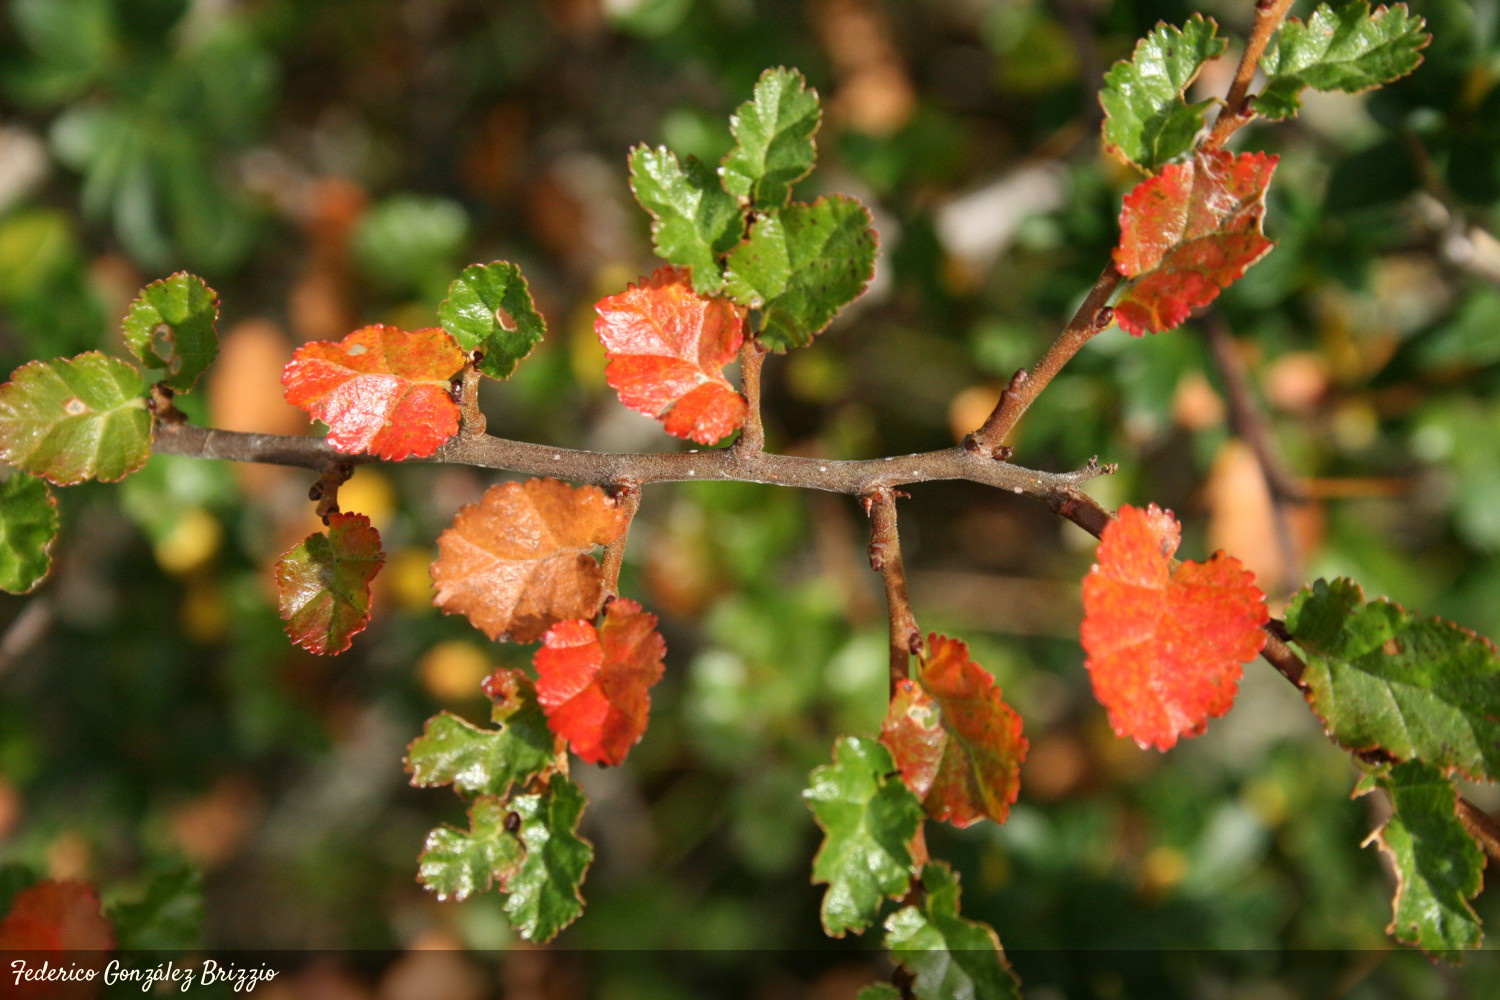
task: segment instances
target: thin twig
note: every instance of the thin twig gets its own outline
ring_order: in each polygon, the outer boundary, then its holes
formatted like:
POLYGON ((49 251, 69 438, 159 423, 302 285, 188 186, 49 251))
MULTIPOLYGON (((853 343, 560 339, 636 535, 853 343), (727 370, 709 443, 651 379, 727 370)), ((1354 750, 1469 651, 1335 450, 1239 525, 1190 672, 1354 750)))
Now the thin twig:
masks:
POLYGON ((1113 310, 1108 307, 1107 302, 1122 280, 1122 276, 1111 262, 1103 271, 1070 321, 1037 364, 1029 371, 1022 370, 1017 372, 984 425, 965 439, 964 447, 987 458, 1005 460, 1009 455, 1004 442, 1031 404, 1076 353, 1092 338, 1110 326, 1113 321, 1113 310))
POLYGON ((482 435, 487 427, 487 420, 480 409, 478 399, 478 391, 481 375, 478 367, 483 358, 482 352, 475 351, 458 374, 454 376, 452 384, 452 395, 460 410, 460 435, 482 435))
POLYGON ((1256 73, 1259 61, 1271 39, 1286 17, 1294 0, 1255 0, 1256 18, 1228 94, 1210 133, 1200 147, 1206 150, 1220 149, 1235 132, 1255 118, 1256 114, 1249 102, 1249 89, 1256 73))
POLYGON ((309 490, 308 499, 316 503, 316 514, 327 524, 331 515, 340 512, 338 500, 338 489, 353 475, 353 465, 346 460, 330 462, 323 468, 318 478, 309 490))
POLYGON ((890 696, 894 697, 898 683, 908 678, 910 657, 922 651, 922 637, 910 606, 897 526, 896 497, 907 495, 883 486, 863 496, 864 507, 872 525, 869 557, 871 568, 881 574, 885 588, 890 624, 890 662, 889 685, 890 696))
POLYGON ((639 484, 629 481, 616 482, 610 491, 616 506, 625 514, 625 526, 618 536, 606 548, 602 564, 604 592, 608 600, 618 596, 618 582, 631 525, 639 507, 641 494, 639 484))
POLYGON ((765 441, 761 410, 761 378, 763 361, 767 352, 765 347, 752 337, 743 341, 740 353, 742 390, 747 403, 747 412, 740 436, 734 447, 737 454, 755 454, 763 451, 765 441))
POLYGON ((1500 862, 1500 822, 1461 795, 1458 800, 1457 815, 1464 828, 1478 843, 1491 860, 1500 862))

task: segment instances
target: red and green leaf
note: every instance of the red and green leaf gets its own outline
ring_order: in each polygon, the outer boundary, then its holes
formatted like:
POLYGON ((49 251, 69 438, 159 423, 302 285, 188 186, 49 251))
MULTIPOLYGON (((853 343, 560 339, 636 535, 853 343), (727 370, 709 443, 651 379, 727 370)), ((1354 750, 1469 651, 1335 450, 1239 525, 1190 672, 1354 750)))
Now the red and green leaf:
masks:
POLYGON ((280 610, 289 637, 298 645, 316 654, 337 654, 348 648, 354 635, 364 630, 369 621, 371 601, 370 584, 384 561, 379 535, 364 514, 334 513, 328 519, 328 533, 316 532, 284 554, 274 567, 280 610))
POLYGON ((743 314, 731 301, 720 297, 708 298, 694 293, 689 271, 663 266, 643 281, 597 303, 595 329, 609 359, 605 377, 627 407, 658 419, 669 434, 712 445, 743 425, 747 403, 723 375, 722 368, 736 357, 743 339, 743 314))
POLYGON ((534 660, 538 675, 537 695, 553 732, 567 740, 574 752, 587 763, 619 765, 646 730, 650 705, 649 689, 663 676, 664 639, 655 631, 656 616, 645 612, 633 601, 619 598, 610 604, 598 629, 587 620, 565 621, 550 628, 534 660))
POLYGON ((99 897, 92 886, 78 881, 47 881, 37 883, 18 893, 0 924, 0 951, 110 951, 114 946, 114 934, 109 921, 103 916, 99 897))
POLYGON ((927 655, 919 664, 915 679, 901 680, 882 728, 882 740, 890 750, 906 785, 921 799, 929 817, 963 828, 986 816, 1002 824, 1019 791, 1019 769, 1028 749, 1019 715, 1003 700, 991 674, 970 659, 966 643, 936 634, 929 636, 927 655))
POLYGON ((98 352, 88 352, 69 359, 30 362, 18 368, 0 389, 0 459, 57 485, 73 485, 92 478, 113 482, 142 467, 150 456, 151 416, 146 407, 145 384, 137 370, 127 363, 98 352))
POLYGON ((1141 183, 1126 196, 1120 220, 1122 240, 1114 252, 1116 269, 1133 280, 1115 304, 1115 318, 1132 335, 1169 330, 1184 322, 1192 310, 1208 304, 1274 246, 1262 233, 1266 189, 1279 158, 1263 153, 1236 154, 1215 150, 1198 152, 1191 161, 1164 166, 1160 174, 1141 183))
POLYGON ((458 431, 460 409, 450 396, 450 380, 465 364, 465 355, 447 332, 438 327, 410 332, 378 324, 355 331, 338 343, 318 341, 300 347, 282 374, 286 400, 329 425, 328 441, 335 449, 348 453, 367 453, 389 460, 429 456, 458 431))
POLYGON ((602 601, 602 570, 590 551, 614 540, 625 529, 626 516, 598 486, 573 487, 550 478, 491 486, 478 503, 464 506, 438 541, 439 557, 430 569, 437 589, 433 602, 446 613, 463 615, 490 638, 530 642, 541 638, 553 624, 571 619, 595 617, 602 601))
POLYGON ((1166 751, 1181 737, 1201 734, 1209 718, 1223 715, 1233 704, 1243 663, 1255 658, 1264 644, 1268 610, 1251 574, 1238 560, 1219 551, 1206 563, 1184 562, 1174 567, 1172 556, 1180 542, 1180 528, 1171 513, 1151 505, 1145 510, 1125 506, 1103 532, 1094 565, 1082 584, 1085 614, 1081 635, 1096 696, 1107 709, 1115 733, 1166 751))

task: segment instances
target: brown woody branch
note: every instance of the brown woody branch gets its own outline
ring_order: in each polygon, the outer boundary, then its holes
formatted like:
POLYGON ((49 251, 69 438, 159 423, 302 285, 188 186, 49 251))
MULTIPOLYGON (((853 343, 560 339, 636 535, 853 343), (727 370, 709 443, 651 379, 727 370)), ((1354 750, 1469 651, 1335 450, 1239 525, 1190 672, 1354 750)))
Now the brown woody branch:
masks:
POLYGON ((1294 0, 1255 0, 1256 18, 1229 91, 1213 127, 1201 148, 1211 150, 1220 149, 1236 131, 1254 119, 1257 115, 1250 105, 1249 88, 1254 78, 1259 61, 1272 37, 1285 19, 1294 0))
POLYGON ((631 525, 640 505, 640 488, 636 482, 622 481, 615 484, 610 491, 616 505, 625 514, 625 525, 616 539, 607 546, 602 563, 603 587, 607 600, 618 596, 618 582, 631 525))
POLYGON ((922 653, 922 637, 910 605, 897 526, 896 498, 907 494, 882 486, 861 498, 872 526, 871 539, 868 551, 871 568, 882 574, 888 607, 890 628, 890 655, 889 694, 894 697, 898 683, 909 676, 910 656, 922 653))
POLYGON ((741 385, 747 404, 747 412, 740 436, 735 445, 736 453, 749 455, 763 452, 765 440, 761 409, 761 372, 767 349, 752 337, 743 342, 740 353, 741 367, 741 385))

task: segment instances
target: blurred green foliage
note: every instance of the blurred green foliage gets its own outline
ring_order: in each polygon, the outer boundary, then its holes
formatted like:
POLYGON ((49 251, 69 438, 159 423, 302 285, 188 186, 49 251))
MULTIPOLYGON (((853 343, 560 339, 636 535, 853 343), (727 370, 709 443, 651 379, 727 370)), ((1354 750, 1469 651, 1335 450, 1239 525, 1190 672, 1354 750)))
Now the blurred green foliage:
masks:
MULTIPOLYGON (((1000 385, 1040 354, 1110 256, 1121 195, 1137 178, 1099 152, 1097 93, 1104 71, 1154 25, 1201 9, 1173 0, 631 0, 175 2, 171 0, 7 0, 0 20, 0 362, 122 348, 118 320, 145 281, 191 267, 221 293, 221 333, 270 322, 290 345, 376 322, 434 326, 438 303, 464 263, 502 258, 520 263, 552 332, 510 382, 485 390, 492 433, 610 451, 676 447, 605 389, 590 305, 652 267, 648 219, 630 204, 625 154, 642 141, 715 162, 731 144, 725 117, 766 66, 798 66, 825 98, 820 169, 796 196, 846 190, 872 206, 883 252, 873 289, 807 351, 766 364, 769 446, 844 459, 943 447, 982 420, 1000 385)), ((495 645, 429 607, 425 571, 436 535, 489 477, 431 466, 361 471, 341 497, 376 521, 388 554, 371 627, 342 658, 321 661, 290 646, 277 617, 268 566, 311 529, 306 477, 159 457, 123 485, 64 489, 53 577, 33 596, 0 600, 0 859, 23 871, 130 887, 142 947, 181 943, 201 875, 200 943, 214 946, 505 947, 511 936, 493 895, 439 905, 412 880, 425 831, 463 818, 454 796, 408 788, 401 753, 440 706, 482 721, 478 679, 493 665, 525 666, 530 650, 495 645)), ((1224 545, 1257 566, 1275 601, 1307 577, 1349 573, 1376 595, 1500 635, 1500 331, 1500 5, 1494 0, 1415 0, 1436 39, 1417 74, 1369 96, 1313 95, 1295 126, 1250 126, 1241 144, 1282 155, 1265 228, 1279 246, 1213 308, 1238 343, 1279 454, 1313 499, 1290 509, 1297 559, 1282 554, 1255 479, 1235 479, 1224 385, 1203 340, 1206 320, 1142 341, 1113 330, 1089 346, 1032 409, 1016 440, 1018 463, 1064 470, 1099 455, 1121 471, 1090 486, 1104 504, 1156 502, 1179 512, 1190 558, 1224 545)), ((1366 836, 1379 820, 1294 690, 1261 663, 1250 665, 1236 711, 1164 757, 1113 738, 1091 693, 1076 638, 1077 584, 1092 558, 1088 539, 1019 500, 957 483, 915 486, 901 516, 916 615, 924 627, 963 636, 1021 714, 1033 748, 1009 823, 929 832, 931 849, 963 874, 964 915, 994 924, 1028 989, 1051 985, 1067 997, 1214 996, 1276 982, 1294 996, 1496 995, 1487 953, 1451 973, 1389 948, 1390 883, 1366 836)), ((816 947, 821 889, 807 882, 818 830, 798 793, 839 734, 871 734, 885 710, 885 625, 876 578, 864 567, 865 520, 854 503, 743 483, 649 488, 627 557, 623 590, 661 616, 669 657, 646 737, 624 769, 575 768, 597 857, 584 890, 590 908, 559 943, 587 949, 719 949, 688 961, 649 951, 598 962, 600 997, 729 995, 759 977, 793 996, 856 969, 847 992, 881 973, 873 935, 777 960, 731 950, 816 947)), ((247 365, 182 402, 203 421, 263 374, 247 365)), ((1244 36, 1251 5, 1208 0, 1223 34, 1244 36)), ((285 428, 277 386, 247 426, 285 428)), ((1484 894, 1475 906, 1493 928, 1500 908, 1484 894)))

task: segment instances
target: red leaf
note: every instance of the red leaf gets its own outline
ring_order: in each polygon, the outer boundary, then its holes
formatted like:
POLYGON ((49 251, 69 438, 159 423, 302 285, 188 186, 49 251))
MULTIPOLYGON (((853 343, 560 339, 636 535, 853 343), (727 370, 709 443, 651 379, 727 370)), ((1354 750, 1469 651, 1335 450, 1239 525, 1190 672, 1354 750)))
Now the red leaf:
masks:
POLYGON ((1126 196, 1120 220, 1121 240, 1113 255, 1118 272, 1134 280, 1115 305, 1115 318, 1133 336, 1175 328, 1195 309, 1208 303, 1274 246, 1262 233, 1266 189, 1279 158, 1265 153, 1236 155, 1220 150, 1197 153, 1192 161, 1168 165, 1156 176, 1145 180, 1126 196))
POLYGON ((374 325, 355 331, 339 342, 315 341, 300 347, 281 375, 286 399, 329 425, 328 442, 341 452, 370 454, 389 460, 429 456, 458 431, 459 409, 451 398, 449 380, 465 364, 464 354, 446 331, 436 328, 407 332, 390 326, 374 325))
POLYGON ((348 648, 354 635, 364 630, 369 621, 371 601, 370 584, 384 560, 378 533, 364 514, 334 513, 328 517, 328 533, 316 532, 283 555, 274 568, 281 614, 289 636, 296 644, 316 654, 337 654, 348 648))
POLYGON ((447 613, 461 613, 491 638, 530 642, 539 639, 548 628, 559 621, 596 616, 602 599, 602 571, 589 550, 612 542, 625 529, 625 515, 597 486, 573 487, 553 479, 534 479, 492 486, 477 504, 465 505, 438 541, 439 557, 430 569, 437 589, 433 602, 447 613))
POLYGON ((1018 715, 1002 698, 991 674, 970 659, 966 643, 936 634, 929 635, 927 656, 920 662, 915 680, 901 681, 882 727, 882 740, 889 749, 906 785, 921 798, 930 817, 964 828, 985 816, 1003 824, 1019 790, 1019 768, 1029 747, 1018 715))
POLYGON ((102 915, 99 897, 92 886, 76 881, 48 881, 40 882, 18 893, 0 925, 0 951, 57 950, 84 951, 110 951, 114 946, 113 930, 108 920, 102 915))
POLYGON ((639 604, 624 598, 611 602, 598 631, 586 620, 565 621, 548 630, 534 660, 538 674, 537 693, 553 732, 566 739, 579 757, 589 763, 619 765, 645 731, 650 705, 649 689, 663 676, 664 639, 655 631, 657 616, 643 612, 639 604))
POLYGON ((609 358, 605 377, 627 407, 658 419, 669 434, 712 445, 741 426, 746 415, 746 402, 724 377, 721 369, 736 357, 743 339, 743 317, 738 307, 725 297, 702 298, 693 291, 689 271, 663 266, 642 282, 597 302, 595 328, 609 358))
POLYGON ((1266 641, 1262 627, 1270 616, 1253 576, 1238 560, 1219 551, 1206 563, 1184 562, 1173 568, 1171 557, 1180 543, 1180 528, 1171 513, 1152 505, 1143 511, 1126 505, 1103 532, 1095 564, 1083 585, 1085 615, 1081 635, 1096 695, 1108 711, 1115 733, 1166 751, 1181 737, 1201 734, 1209 718, 1223 715, 1232 706, 1243 664, 1256 656, 1266 641))

